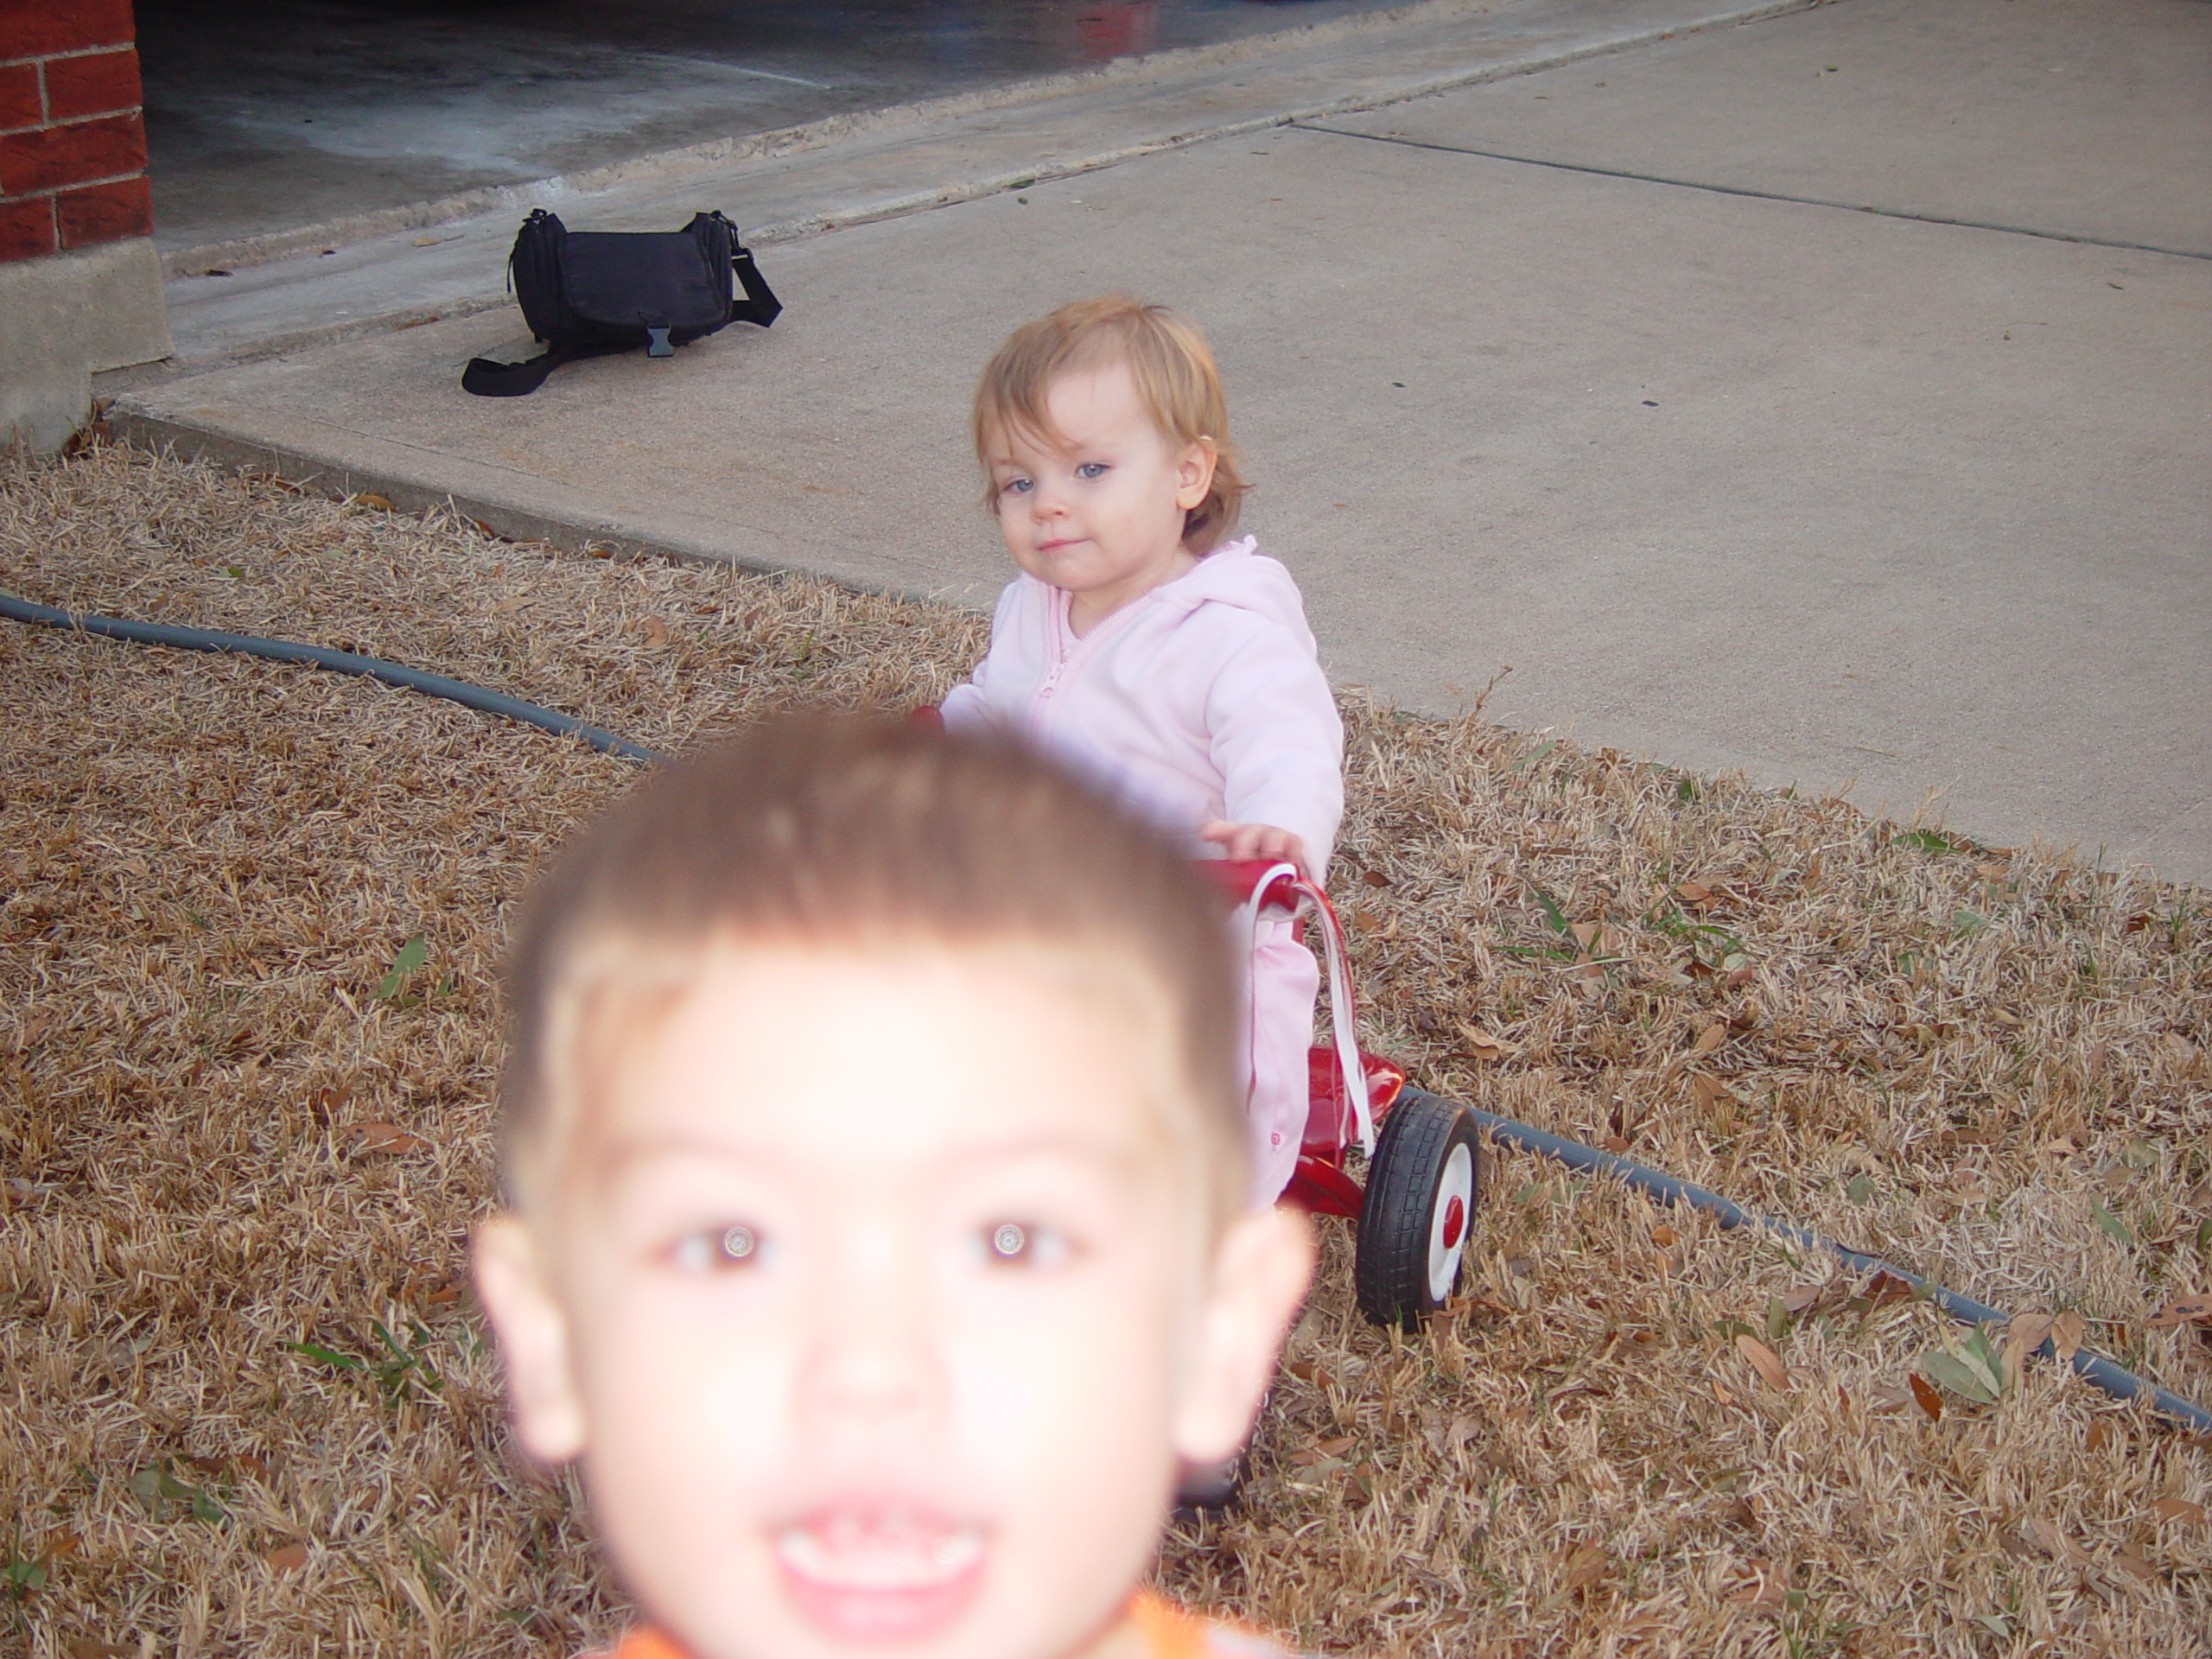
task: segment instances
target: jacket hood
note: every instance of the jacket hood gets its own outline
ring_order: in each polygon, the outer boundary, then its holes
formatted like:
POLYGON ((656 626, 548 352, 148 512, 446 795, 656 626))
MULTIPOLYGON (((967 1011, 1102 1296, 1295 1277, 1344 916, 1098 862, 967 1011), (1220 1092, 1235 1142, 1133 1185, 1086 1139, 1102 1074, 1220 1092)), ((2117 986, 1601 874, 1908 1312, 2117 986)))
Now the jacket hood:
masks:
POLYGON ((1224 604, 1254 613, 1303 635, 1307 627, 1301 596, 1294 579, 1282 564, 1257 552, 1255 537, 1247 537, 1224 543, 1199 560, 1193 570, 1154 591, 1154 600, 1183 614, 1209 604, 1224 604))

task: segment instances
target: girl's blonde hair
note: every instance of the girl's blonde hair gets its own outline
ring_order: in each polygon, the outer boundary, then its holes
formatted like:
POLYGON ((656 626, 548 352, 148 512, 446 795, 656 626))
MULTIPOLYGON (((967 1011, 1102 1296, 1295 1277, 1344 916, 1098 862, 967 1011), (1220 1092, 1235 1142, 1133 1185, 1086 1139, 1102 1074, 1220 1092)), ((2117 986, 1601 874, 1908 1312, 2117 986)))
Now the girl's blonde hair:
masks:
MULTIPOLYGON (((988 468, 988 447, 994 433, 1016 429, 1048 442, 1057 439, 1045 406, 1052 384, 1065 373, 1119 363, 1128 366, 1141 401, 1158 429, 1179 446, 1203 442, 1217 455, 1212 484, 1205 499, 1186 512, 1183 544, 1203 556, 1234 533, 1247 485, 1242 479, 1226 432, 1225 399, 1217 363, 1201 332, 1186 317, 1166 306, 1111 296, 1072 302, 1014 330, 987 365, 976 393, 972 431, 978 459, 988 468)), ((987 480, 985 505, 995 507, 997 491, 987 480)))

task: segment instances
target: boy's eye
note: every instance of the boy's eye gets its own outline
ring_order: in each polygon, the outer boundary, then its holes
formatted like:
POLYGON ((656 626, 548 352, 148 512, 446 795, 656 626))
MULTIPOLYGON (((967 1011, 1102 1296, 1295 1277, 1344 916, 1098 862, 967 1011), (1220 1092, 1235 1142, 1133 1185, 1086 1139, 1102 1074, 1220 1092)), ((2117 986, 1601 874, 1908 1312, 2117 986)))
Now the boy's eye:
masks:
POLYGON ((760 1258, 763 1249, 757 1234, 750 1226, 737 1224, 721 1228, 702 1229, 679 1238, 671 1250, 671 1259, 678 1268, 693 1272, 726 1270, 752 1264, 760 1258))
POLYGON ((1059 1265, 1068 1255, 1068 1243, 1060 1234, 1039 1226, 1006 1221, 993 1224, 984 1234, 985 1258, 993 1265, 1049 1268, 1059 1265))
POLYGON ((1075 469, 1076 477, 1084 480, 1094 480, 1103 476, 1109 469, 1109 464, 1094 461, 1079 464, 1075 469))

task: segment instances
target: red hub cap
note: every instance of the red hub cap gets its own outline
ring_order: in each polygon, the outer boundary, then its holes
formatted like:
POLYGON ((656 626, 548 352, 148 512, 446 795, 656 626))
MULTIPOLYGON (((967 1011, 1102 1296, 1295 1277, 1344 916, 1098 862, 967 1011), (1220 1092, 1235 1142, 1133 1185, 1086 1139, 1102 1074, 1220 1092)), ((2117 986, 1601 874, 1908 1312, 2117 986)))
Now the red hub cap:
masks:
POLYGON ((1449 1250, 1458 1246, 1463 1236, 1466 1217, 1465 1205, 1462 1198, 1455 1194, 1448 1200, 1444 1217, 1441 1243, 1445 1249, 1449 1250))

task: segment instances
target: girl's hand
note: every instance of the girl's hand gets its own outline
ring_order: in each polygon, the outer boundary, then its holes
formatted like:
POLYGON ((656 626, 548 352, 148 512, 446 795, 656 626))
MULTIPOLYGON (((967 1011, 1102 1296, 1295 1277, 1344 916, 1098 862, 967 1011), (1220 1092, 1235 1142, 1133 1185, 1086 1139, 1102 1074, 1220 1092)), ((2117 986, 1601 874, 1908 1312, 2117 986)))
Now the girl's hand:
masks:
POLYGON ((1305 870, 1303 838, 1282 828, 1262 823, 1238 824, 1217 820, 1205 826, 1198 834, 1201 840, 1223 845, 1229 858, 1237 860, 1291 861, 1305 870))

